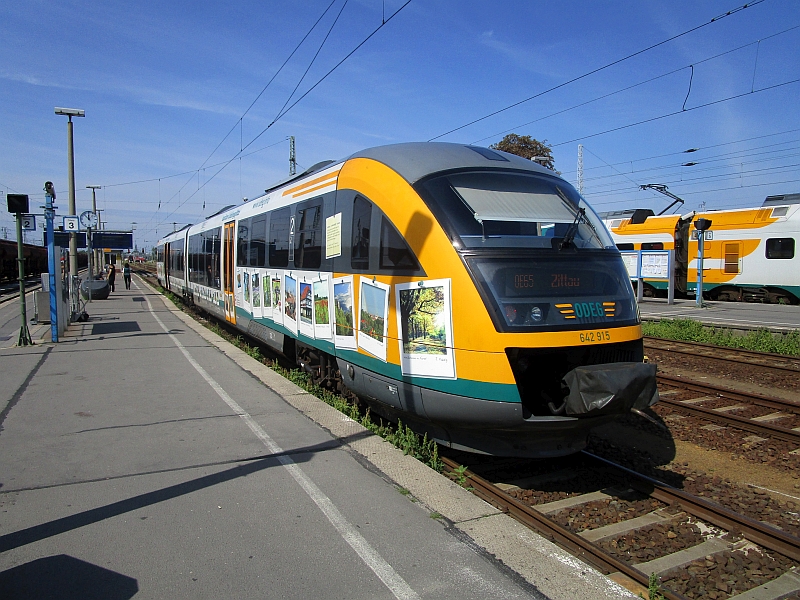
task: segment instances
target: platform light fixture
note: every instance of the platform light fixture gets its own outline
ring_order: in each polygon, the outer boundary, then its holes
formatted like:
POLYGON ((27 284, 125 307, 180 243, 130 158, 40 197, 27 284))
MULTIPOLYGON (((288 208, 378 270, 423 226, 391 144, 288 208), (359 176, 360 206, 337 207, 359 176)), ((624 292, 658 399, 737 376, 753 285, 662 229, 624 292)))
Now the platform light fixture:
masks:
MULTIPOLYGON (((68 116, 68 158, 69 180, 69 192, 68 207, 69 215, 76 215, 75 186, 74 163, 73 130, 72 117, 85 117, 85 113, 84 109, 55 107, 55 115, 68 116)), ((71 276, 77 276, 77 237, 75 232, 71 232, 69 246, 69 267, 71 276)))

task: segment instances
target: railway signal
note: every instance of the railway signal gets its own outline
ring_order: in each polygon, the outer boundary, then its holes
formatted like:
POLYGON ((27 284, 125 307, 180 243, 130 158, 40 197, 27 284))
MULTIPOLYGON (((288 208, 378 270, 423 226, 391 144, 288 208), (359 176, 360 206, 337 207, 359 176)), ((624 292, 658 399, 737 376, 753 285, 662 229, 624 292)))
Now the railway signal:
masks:
POLYGON ((21 322, 20 331, 18 341, 18 346, 26 346, 33 345, 27 323, 24 277, 25 279, 25 273, 22 234, 22 222, 23 218, 28 212, 29 199, 27 195, 23 194, 6 194, 8 212, 15 214, 16 220, 17 245, 18 253, 18 272, 20 292, 20 300, 21 322))
POLYGON ((712 222, 710 219, 700 218, 695 221, 694 225, 697 230, 698 250, 697 286, 696 293, 696 307, 703 307, 702 295, 703 293, 703 271, 704 245, 705 231, 711 228, 712 222))

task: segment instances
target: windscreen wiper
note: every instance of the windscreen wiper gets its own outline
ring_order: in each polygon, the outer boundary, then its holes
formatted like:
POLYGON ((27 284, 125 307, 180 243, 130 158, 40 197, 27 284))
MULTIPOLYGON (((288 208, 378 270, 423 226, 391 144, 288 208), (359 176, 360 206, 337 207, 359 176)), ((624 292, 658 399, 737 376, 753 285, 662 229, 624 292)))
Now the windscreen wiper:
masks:
POLYGON ((579 208, 577 212, 574 220, 567 230, 559 246, 559 251, 572 244, 572 243, 578 231, 579 222, 586 222, 585 212, 585 208, 579 208))

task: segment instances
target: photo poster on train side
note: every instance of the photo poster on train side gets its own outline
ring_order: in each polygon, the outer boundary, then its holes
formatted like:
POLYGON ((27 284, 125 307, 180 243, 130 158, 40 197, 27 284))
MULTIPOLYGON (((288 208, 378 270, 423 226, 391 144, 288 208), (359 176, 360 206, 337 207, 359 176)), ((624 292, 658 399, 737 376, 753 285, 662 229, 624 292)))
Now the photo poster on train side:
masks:
POLYGON ((270 271, 270 287, 272 311, 272 318, 275 323, 279 324, 283 324, 283 271, 270 271))
POLYGON ((243 280, 242 269, 235 267, 235 288, 234 292, 235 298, 235 304, 240 307, 243 306, 243 287, 242 282, 243 280))
POLYGON ((260 270, 253 270, 251 273, 251 298, 252 314, 254 318, 262 318, 263 316, 261 287, 262 281, 260 270))
POLYGON ((297 273, 298 285, 297 316, 298 328, 299 333, 313 339, 314 335, 313 310, 313 283, 314 273, 297 273))
POLYGON ((290 271, 285 271, 283 279, 283 326, 296 335, 298 330, 297 323, 297 282, 296 275, 290 271))
POLYGON ((386 362, 387 351, 388 313, 390 287, 389 285, 363 277, 360 279, 359 302, 359 308, 358 347, 386 362))
POLYGON ((354 292, 354 276, 346 276, 333 279, 334 321, 334 340, 336 348, 347 349, 356 349, 355 329, 354 292))
POLYGON ((272 298, 271 284, 272 278, 272 273, 268 270, 262 270, 262 277, 261 285, 262 291, 262 308, 263 318, 269 319, 273 319, 272 298))
POLYGON ((246 270, 241 270, 242 278, 243 298, 242 307, 249 312, 251 312, 250 283, 250 273, 246 270))
POLYGON ((456 378, 456 370, 453 341, 451 283, 450 278, 401 284, 395 286, 396 306, 400 351, 401 371, 403 375, 443 378, 456 378))
POLYGON ((312 282, 313 306, 314 337, 318 339, 331 339, 333 335, 333 324, 331 306, 330 300, 332 296, 332 281, 329 274, 318 273, 316 278, 312 282))

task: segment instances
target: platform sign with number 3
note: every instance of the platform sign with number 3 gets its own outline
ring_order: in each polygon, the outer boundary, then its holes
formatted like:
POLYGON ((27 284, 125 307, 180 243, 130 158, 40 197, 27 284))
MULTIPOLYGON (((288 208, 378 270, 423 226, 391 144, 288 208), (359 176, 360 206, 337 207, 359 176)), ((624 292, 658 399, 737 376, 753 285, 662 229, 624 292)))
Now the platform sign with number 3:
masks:
POLYGON ((76 216, 64 216, 63 219, 63 227, 65 232, 79 232, 79 218, 76 216))

